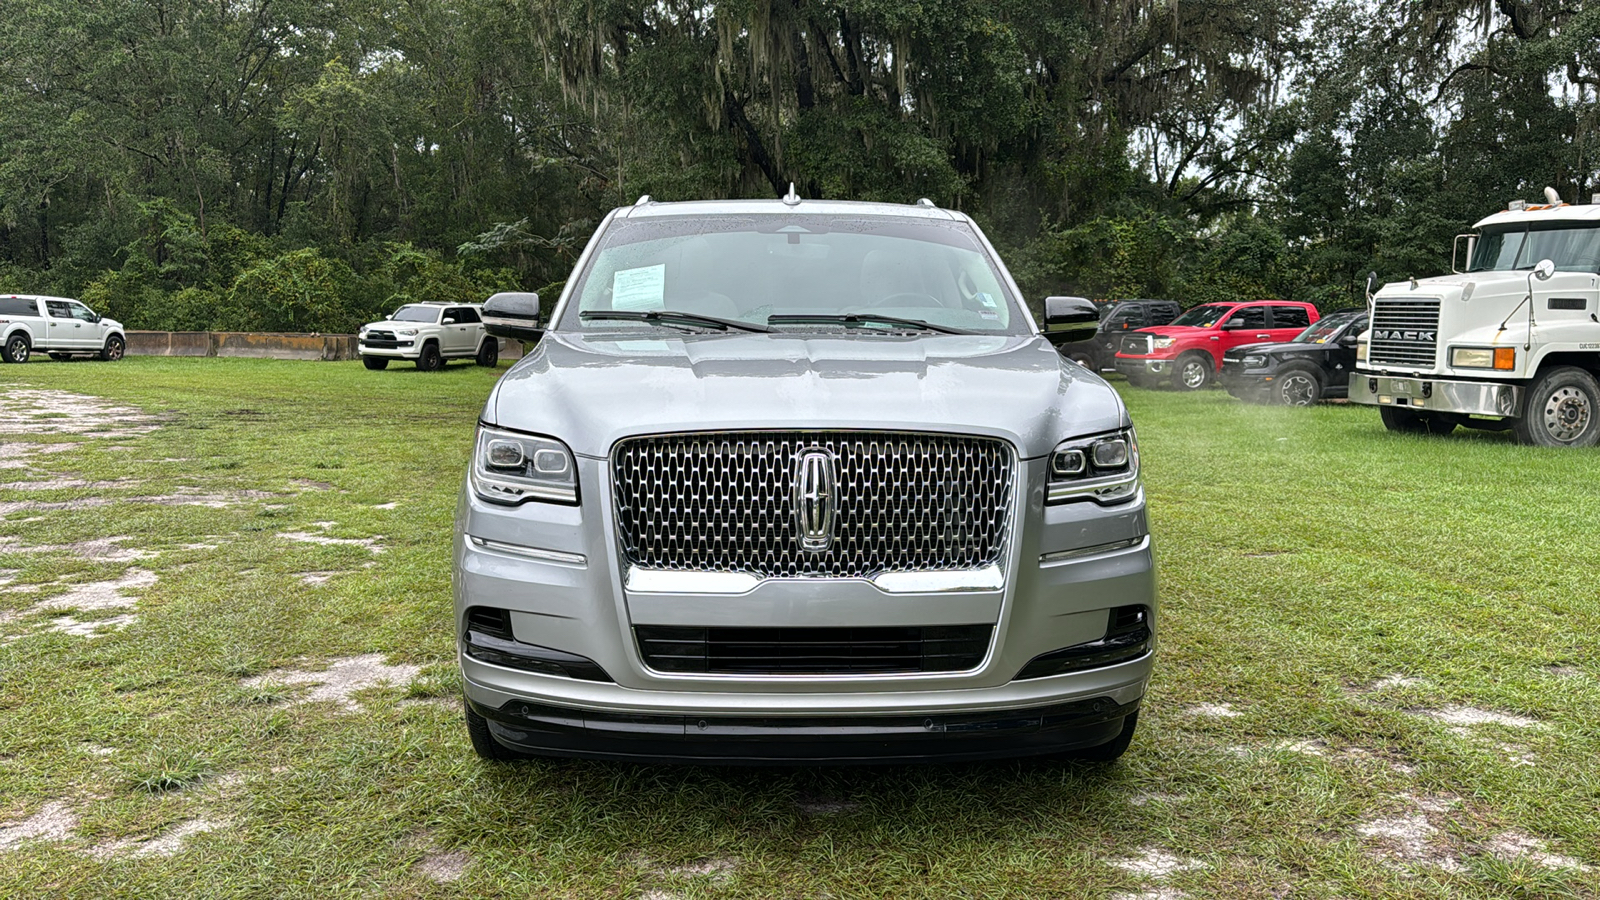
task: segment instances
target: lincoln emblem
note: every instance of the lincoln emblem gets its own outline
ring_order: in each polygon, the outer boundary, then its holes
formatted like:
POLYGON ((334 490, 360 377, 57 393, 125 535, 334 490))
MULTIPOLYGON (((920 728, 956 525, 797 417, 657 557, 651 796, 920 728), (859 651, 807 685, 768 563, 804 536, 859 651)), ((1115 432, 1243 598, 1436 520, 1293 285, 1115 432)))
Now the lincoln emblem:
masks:
POLYGON ((830 547, 833 539, 833 524, 837 502, 835 460, 832 454, 822 449, 812 448, 799 453, 796 469, 794 503, 802 550, 814 553, 825 551, 830 547))

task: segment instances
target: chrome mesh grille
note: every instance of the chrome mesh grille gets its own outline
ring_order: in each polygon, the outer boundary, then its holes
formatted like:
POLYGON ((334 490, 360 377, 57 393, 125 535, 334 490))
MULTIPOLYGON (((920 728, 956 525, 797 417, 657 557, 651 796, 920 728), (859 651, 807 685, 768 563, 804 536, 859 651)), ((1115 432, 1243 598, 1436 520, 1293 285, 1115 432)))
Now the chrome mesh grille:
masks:
POLYGON ((991 438, 886 432, 734 432, 634 438, 619 443, 613 455, 615 499, 624 554, 629 562, 650 569, 747 573, 762 577, 871 577, 884 572, 971 569, 998 562, 1007 538, 1015 464, 1010 444, 991 438), (802 550, 794 496, 798 455, 818 448, 836 460, 836 495, 830 547, 817 551, 802 550))
POLYGON ((1375 302, 1368 353, 1368 364, 1389 364, 1427 368, 1435 367, 1437 353, 1437 332, 1440 308, 1439 299, 1412 299, 1378 298, 1375 302))

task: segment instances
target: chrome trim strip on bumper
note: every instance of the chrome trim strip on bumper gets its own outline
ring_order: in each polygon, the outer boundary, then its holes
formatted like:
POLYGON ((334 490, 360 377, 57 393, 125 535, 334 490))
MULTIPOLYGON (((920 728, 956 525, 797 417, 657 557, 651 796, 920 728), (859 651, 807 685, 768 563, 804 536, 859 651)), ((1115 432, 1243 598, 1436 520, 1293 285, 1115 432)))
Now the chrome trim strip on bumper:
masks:
POLYGON ((647 593, 715 594, 744 594, 769 581, 867 581, 886 593, 897 594, 958 592, 963 591, 995 591, 1004 588, 1004 576, 1000 566, 992 564, 976 569, 938 571, 886 572, 869 579, 837 579, 825 578, 765 579, 748 573, 710 572, 652 569, 629 564, 624 576, 624 589, 630 592, 647 593))
POLYGON ((1045 565, 1141 547, 1149 540, 1148 534, 1136 538, 1081 548, 1045 553, 1040 556, 1040 564, 1045 565))
POLYGON ((474 536, 468 536, 468 540, 477 548, 545 562, 581 567, 586 567, 587 561, 585 555, 529 547, 481 538, 474 536))
POLYGON ((1428 376, 1411 376, 1397 377, 1359 372, 1350 375, 1348 396, 1351 403, 1413 409, 1424 412, 1439 412, 1498 417, 1516 416, 1523 406, 1524 387, 1510 384, 1442 380, 1428 376))

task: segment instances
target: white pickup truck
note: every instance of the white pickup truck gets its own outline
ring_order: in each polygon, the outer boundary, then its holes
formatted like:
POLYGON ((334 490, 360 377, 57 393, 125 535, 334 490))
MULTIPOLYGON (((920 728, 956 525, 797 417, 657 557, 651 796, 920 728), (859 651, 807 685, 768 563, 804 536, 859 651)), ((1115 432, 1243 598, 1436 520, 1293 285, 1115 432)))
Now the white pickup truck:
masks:
POLYGON ((0 358, 9 363, 27 362, 34 350, 44 351, 53 359, 61 360, 76 355, 93 355, 108 361, 121 360, 126 350, 126 334, 122 324, 99 315, 80 302, 69 298, 32 295, 0 295, 0 358))

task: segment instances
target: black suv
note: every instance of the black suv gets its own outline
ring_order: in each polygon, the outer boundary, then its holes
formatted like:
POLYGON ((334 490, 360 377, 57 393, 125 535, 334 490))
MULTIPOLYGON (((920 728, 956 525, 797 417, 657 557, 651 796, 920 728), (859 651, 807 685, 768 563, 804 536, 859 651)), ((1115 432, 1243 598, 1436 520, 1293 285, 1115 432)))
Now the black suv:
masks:
POLYGON ((1136 299, 1117 302, 1103 313, 1099 328, 1091 339, 1062 344, 1058 348, 1062 354, 1095 372, 1111 369, 1120 345, 1121 335, 1126 332, 1146 327, 1168 324, 1180 314, 1181 310, 1177 301, 1136 299))
POLYGON ((1368 315, 1365 309, 1333 313, 1317 321, 1290 342, 1250 344, 1226 350, 1220 374, 1222 386, 1233 396, 1248 401, 1298 406, 1310 405, 1321 399, 1347 396, 1349 375, 1354 368, 1357 337, 1367 329, 1368 315))

